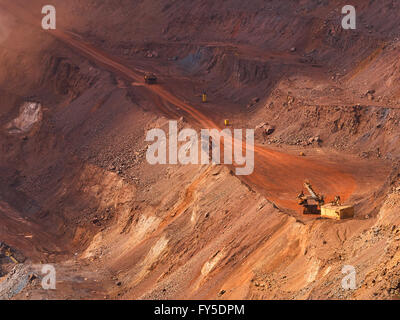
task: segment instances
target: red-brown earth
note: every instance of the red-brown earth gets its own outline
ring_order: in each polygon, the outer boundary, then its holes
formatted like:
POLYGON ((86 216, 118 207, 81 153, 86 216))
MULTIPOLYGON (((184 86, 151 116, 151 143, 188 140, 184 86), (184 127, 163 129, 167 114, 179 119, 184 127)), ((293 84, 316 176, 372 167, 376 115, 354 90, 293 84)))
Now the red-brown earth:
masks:
POLYGON ((301 1, 297 3, 274 1, 179 2, 149 1, 53 1, 57 11, 57 30, 45 31, 40 28, 42 1, 14 1, 0 0, 0 61, 0 240, 10 246, 21 263, 15 267, 7 257, 0 257, 0 297, 18 299, 54 298, 111 299, 193 299, 380 299, 395 298, 400 294, 399 157, 398 145, 400 114, 398 109, 400 96, 398 61, 399 47, 397 19, 400 7, 395 1, 368 2, 355 0, 358 25, 357 30, 343 30, 340 26, 342 1, 301 1), (178 121, 179 128, 222 128, 224 119, 229 119, 232 128, 254 128, 256 136, 254 173, 249 176, 236 176, 230 165, 149 165, 146 160, 146 132, 154 127, 167 130, 170 119, 178 121), (330 201, 338 194, 345 203, 354 205, 356 214, 353 219, 337 221, 302 215, 296 199, 305 178, 330 201), (57 271, 57 290, 43 290, 40 285, 40 266, 44 263, 53 263, 57 271), (345 291, 341 285, 343 265, 353 265, 357 272, 357 289, 345 291), (160 80, 156 85, 144 85, 144 72, 155 72, 160 80), (205 89, 209 102, 201 104, 201 93, 205 89), (25 281, 33 271, 38 276, 37 280, 25 281), (274 128, 268 135, 265 128, 274 128))

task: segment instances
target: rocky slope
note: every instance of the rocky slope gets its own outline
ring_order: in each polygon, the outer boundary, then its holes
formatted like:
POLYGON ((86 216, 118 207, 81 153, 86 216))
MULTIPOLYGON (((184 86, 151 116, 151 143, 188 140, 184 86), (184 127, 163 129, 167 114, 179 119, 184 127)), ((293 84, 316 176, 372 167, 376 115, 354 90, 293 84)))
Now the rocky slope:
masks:
POLYGON ((385 299, 399 297, 399 176, 397 139, 399 135, 398 40, 398 26, 395 22, 400 8, 396 1, 355 1, 359 26, 354 32, 340 29, 342 1, 252 1, 250 5, 234 0, 224 2, 140 1, 54 1, 57 11, 57 32, 46 32, 38 28, 42 1, 0 1, 1 30, 0 37, 0 241, 6 244, 21 263, 16 267, 4 256, 0 256, 0 297, 20 299, 52 298, 167 299, 186 298, 225 299, 385 299), (235 128, 255 128, 257 147, 254 174, 248 177, 235 176, 231 167, 220 165, 149 165, 144 157, 147 149, 146 132, 153 128, 168 129, 168 120, 176 119, 180 129, 222 125, 227 117, 235 128), (337 192, 357 209, 354 219, 335 221, 302 215, 295 199, 304 179, 309 179, 330 201, 337 192), (57 290, 43 290, 40 283, 43 263, 52 263, 57 271, 57 290), (356 289, 342 289, 342 267, 352 265, 356 271, 356 289), (149 88, 140 81, 145 70, 159 74, 160 85, 149 88), (207 90, 209 103, 201 105, 200 93, 207 90))

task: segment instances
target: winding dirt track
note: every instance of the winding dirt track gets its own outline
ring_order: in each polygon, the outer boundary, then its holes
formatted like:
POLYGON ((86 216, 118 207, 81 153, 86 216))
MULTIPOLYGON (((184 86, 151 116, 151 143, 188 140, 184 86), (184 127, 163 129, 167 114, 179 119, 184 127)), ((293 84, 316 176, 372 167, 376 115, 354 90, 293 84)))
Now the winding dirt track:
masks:
MULTIPOLYGON (((255 156, 255 168, 253 174, 241 178, 264 191, 268 198, 283 207, 298 210, 299 208, 295 200, 295 196, 300 190, 305 179, 310 179, 314 185, 326 195, 328 199, 338 194, 345 200, 353 193, 356 187, 356 183, 353 176, 340 170, 339 164, 325 163, 321 161, 315 161, 292 155, 269 149, 257 144, 254 148, 255 156)), ((115 58, 68 33, 56 30, 51 33, 57 38, 89 59, 106 68, 136 82, 143 83, 143 74, 119 61, 115 58)), ((160 85, 152 85, 145 87, 159 97, 182 110, 197 122, 202 128, 212 128, 221 129, 219 125, 209 116, 203 113, 197 108, 183 101, 160 85)))

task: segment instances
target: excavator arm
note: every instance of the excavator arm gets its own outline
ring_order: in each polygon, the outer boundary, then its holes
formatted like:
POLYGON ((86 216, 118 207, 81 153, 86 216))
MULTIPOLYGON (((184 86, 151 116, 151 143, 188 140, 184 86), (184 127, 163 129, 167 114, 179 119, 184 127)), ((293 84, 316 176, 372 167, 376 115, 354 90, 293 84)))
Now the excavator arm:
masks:
POLYGON ((320 195, 314 191, 312 186, 310 182, 306 181, 305 183, 304 181, 304 186, 308 191, 310 194, 312 199, 316 201, 319 205, 323 205, 325 201, 324 200, 324 196, 322 195, 320 195))

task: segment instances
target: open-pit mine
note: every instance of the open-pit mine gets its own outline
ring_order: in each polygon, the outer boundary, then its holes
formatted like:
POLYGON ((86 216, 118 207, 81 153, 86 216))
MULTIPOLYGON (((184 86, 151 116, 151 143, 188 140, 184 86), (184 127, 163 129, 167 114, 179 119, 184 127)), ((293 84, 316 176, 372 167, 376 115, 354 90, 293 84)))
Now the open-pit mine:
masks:
POLYGON ((400 2, 391 0, 373 1, 305 0, 299 1, 263 0, 191 1, 137 0, 0 0, 0 299, 30 300, 39 299, 221 299, 398 299, 400 295, 400 28, 400 2), (344 5, 354 6, 354 17, 351 10, 341 12, 344 5), (212 132, 203 140, 201 131, 212 132), (190 161, 192 155, 203 161, 190 161))

